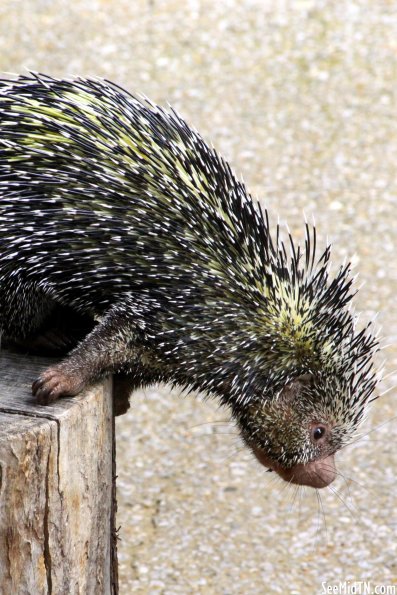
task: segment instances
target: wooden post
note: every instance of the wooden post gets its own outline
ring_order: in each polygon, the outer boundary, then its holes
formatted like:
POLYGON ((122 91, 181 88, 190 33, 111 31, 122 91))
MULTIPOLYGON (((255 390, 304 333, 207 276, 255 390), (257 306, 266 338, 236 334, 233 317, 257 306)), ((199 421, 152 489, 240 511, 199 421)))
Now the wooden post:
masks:
POLYGON ((114 595, 118 593, 117 574, 116 535, 114 530, 115 502, 114 482, 115 478, 114 421, 112 410, 111 379, 107 380, 73 399, 62 399, 49 406, 40 406, 35 403, 30 391, 31 383, 50 362, 41 358, 23 356, 2 351, 0 355, 0 593, 35 595, 47 594, 60 595, 114 595))

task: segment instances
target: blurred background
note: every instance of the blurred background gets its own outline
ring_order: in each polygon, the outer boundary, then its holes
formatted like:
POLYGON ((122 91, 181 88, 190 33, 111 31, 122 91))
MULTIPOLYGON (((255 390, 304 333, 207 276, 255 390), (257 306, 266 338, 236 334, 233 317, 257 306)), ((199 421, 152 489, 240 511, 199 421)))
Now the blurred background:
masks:
POLYGON ((161 104, 169 103, 228 159, 254 195, 270 210, 272 224, 287 222, 295 238, 302 238, 304 216, 315 219, 321 249, 331 240, 335 267, 346 258, 352 260, 361 288, 354 302, 365 323, 377 313, 385 347, 378 358, 385 361, 385 377, 378 392, 389 391, 375 403, 362 432, 367 435, 339 454, 339 480, 321 492, 291 487, 266 472, 243 447, 226 412, 213 403, 182 396, 166 387, 154 388, 134 395, 129 413, 117 420, 120 593, 253 595, 279 593, 295 595, 327 592, 323 589, 347 581, 372 581, 371 585, 397 585, 397 409, 396 405, 397 363, 397 275, 396 252, 397 180, 395 166, 397 154, 397 3, 392 1, 286 0, 172 0, 0 0, 0 67, 3 72, 19 73, 30 69, 61 77, 76 75, 106 77, 161 104))

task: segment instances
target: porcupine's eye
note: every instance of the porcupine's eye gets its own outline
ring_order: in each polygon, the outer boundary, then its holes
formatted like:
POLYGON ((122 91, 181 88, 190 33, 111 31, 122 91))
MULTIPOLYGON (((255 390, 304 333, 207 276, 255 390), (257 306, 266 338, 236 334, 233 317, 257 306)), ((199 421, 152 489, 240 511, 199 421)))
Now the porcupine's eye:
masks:
POLYGON ((323 424, 318 424, 312 428, 311 435, 312 438, 314 442, 318 442, 326 433, 326 428, 323 424))

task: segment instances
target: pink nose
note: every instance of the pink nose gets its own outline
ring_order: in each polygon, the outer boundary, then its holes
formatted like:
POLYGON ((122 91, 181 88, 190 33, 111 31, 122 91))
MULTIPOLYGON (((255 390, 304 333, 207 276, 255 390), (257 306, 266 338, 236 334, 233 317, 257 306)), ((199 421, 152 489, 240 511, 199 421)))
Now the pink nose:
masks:
POLYGON ((328 457, 305 464, 299 464, 290 469, 286 469, 279 468, 275 469, 282 478, 291 483, 301 485, 306 485, 315 488, 323 488, 331 484, 334 480, 336 476, 336 471, 334 455, 327 456, 328 457))
POLYGON ((286 469, 276 462, 271 460, 261 450, 253 449, 253 451, 258 460, 266 467, 274 471, 287 482, 299 485, 306 485, 315 488, 322 488, 331 484, 334 480, 336 476, 336 471, 334 455, 330 455, 322 459, 317 460, 304 464, 298 464, 291 468, 286 469))

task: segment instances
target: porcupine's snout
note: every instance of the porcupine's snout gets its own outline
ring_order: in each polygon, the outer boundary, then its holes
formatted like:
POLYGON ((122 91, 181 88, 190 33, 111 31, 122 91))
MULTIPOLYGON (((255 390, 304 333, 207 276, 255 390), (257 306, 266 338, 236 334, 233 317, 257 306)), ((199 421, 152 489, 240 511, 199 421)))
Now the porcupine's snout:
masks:
POLYGON ((306 485, 315 488, 321 488, 326 487, 332 483, 336 476, 335 458, 333 454, 321 459, 315 460, 304 464, 302 463, 287 469, 282 467, 279 463, 273 461, 267 457, 263 451, 254 448, 253 451, 258 461, 270 470, 276 472, 281 478, 289 483, 300 485, 306 485))

